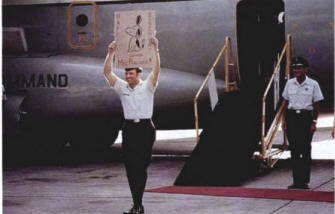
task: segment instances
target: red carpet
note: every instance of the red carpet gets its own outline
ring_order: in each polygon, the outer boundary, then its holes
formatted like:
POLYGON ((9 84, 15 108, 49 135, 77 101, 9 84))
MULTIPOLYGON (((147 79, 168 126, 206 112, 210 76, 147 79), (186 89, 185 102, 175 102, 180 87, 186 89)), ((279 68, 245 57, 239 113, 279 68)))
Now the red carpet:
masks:
POLYGON ((258 198, 272 199, 291 200, 311 201, 324 202, 334 202, 334 192, 321 191, 303 190, 274 189, 255 188, 235 187, 219 187, 187 186, 189 187, 181 186, 167 186, 169 187, 164 187, 146 190, 146 192, 164 193, 179 194, 186 194, 201 195, 216 196, 235 197, 258 198))

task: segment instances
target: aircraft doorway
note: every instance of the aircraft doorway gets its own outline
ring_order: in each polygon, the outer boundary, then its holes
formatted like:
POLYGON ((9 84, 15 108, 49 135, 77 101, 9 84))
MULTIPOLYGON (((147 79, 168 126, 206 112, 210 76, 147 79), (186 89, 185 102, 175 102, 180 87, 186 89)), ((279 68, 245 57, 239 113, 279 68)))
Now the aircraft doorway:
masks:
MULTIPOLYGON (((283 0, 240 0, 236 7, 236 31, 238 54, 239 66, 241 78, 240 88, 242 93, 246 93, 249 100, 248 108, 254 113, 253 121, 249 121, 255 124, 255 133, 260 140, 261 124, 262 99, 265 89, 274 70, 275 65, 285 43, 285 31, 284 8, 284 4, 283 0)), ((271 89, 268 96, 266 106, 266 130, 268 129, 276 113, 276 107, 274 101, 273 89, 271 89)), ((279 84, 279 99, 281 99, 281 94, 284 87, 284 63, 281 67, 281 72, 279 84)))
MULTIPOLYGON (((267 83, 272 74, 275 62, 282 49, 285 42, 284 8, 284 2, 281 0, 241 0, 237 5, 236 9, 237 41, 238 52, 240 71, 242 80, 241 85, 242 88, 251 89, 255 89, 255 83, 259 86, 263 85, 267 83)), ((264 91, 261 87, 256 87, 264 91)))

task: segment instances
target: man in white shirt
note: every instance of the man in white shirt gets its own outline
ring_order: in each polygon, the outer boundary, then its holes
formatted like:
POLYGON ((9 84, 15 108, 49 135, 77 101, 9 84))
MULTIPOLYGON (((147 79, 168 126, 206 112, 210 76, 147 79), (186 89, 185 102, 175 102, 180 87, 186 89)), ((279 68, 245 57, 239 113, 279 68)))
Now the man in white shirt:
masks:
POLYGON ((317 117, 318 119, 320 101, 324 99, 318 83, 314 80, 306 76, 309 67, 307 60, 301 57, 292 58, 291 66, 295 78, 288 80, 284 89, 283 94, 285 105, 285 122, 283 127, 287 129, 287 135, 290 146, 292 164, 293 178, 293 184, 287 187, 290 189, 309 189, 308 184, 310 180, 311 164, 311 143, 313 135, 316 129, 317 117))
POLYGON ((112 64, 116 48, 116 44, 114 40, 109 46, 104 66, 104 74, 111 87, 113 87, 116 93, 119 95, 123 109, 125 120, 122 130, 122 144, 128 181, 132 195, 133 201, 133 207, 128 211, 124 212, 124 214, 144 214, 144 208, 142 204, 142 199, 147 177, 147 168, 151 160, 152 147, 156 136, 155 128, 151 120, 153 112, 153 105, 154 93, 157 87, 160 70, 160 58, 158 48, 158 40, 155 38, 151 38, 149 44, 153 46, 154 54, 154 61, 153 70, 144 82, 140 79, 142 70, 142 68, 125 68, 125 81, 116 76, 112 69, 112 64))

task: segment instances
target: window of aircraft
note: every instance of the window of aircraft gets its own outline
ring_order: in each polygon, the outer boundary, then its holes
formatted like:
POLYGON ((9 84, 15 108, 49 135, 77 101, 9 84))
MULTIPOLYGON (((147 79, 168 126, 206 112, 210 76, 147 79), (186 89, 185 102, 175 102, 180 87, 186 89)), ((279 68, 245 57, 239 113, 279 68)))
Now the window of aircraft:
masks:
POLYGON ((279 25, 280 23, 284 23, 285 13, 284 12, 280 12, 278 16, 278 21, 279 25))
POLYGON ((77 16, 76 19, 76 24, 80 26, 80 27, 84 27, 85 26, 88 24, 88 19, 87 15, 83 14, 81 14, 77 16))

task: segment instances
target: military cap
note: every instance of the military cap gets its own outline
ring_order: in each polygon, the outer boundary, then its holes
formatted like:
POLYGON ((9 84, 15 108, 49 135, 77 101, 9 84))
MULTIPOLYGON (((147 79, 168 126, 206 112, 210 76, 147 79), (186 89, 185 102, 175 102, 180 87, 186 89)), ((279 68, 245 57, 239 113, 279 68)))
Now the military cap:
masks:
POLYGON ((293 57, 291 61, 291 68, 296 68, 300 67, 305 68, 309 67, 309 64, 307 60, 302 57, 293 57))
POLYGON ((126 73, 128 71, 134 70, 135 69, 137 73, 139 73, 143 71, 143 68, 141 67, 135 67, 137 68, 133 67, 135 68, 125 68, 126 73))

